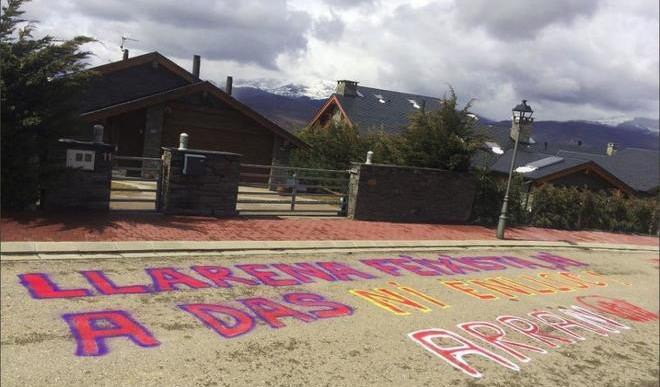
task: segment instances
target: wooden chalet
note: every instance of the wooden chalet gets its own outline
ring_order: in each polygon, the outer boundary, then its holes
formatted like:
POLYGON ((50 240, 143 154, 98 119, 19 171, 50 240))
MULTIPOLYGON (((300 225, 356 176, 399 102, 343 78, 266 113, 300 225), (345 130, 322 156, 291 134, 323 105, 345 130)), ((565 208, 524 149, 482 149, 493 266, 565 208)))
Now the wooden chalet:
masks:
POLYGON ((305 147, 304 142, 231 96, 231 78, 228 77, 226 92, 209 82, 199 79, 199 56, 194 57, 193 72, 189 72, 157 52, 153 52, 128 59, 127 54, 123 60, 91 68, 95 75, 82 102, 82 119, 89 124, 102 124, 105 128, 104 140, 116 146, 117 154, 123 156, 160 157, 162 147, 178 146, 180 132, 189 134, 189 148, 231 152, 243 154, 242 162, 256 164, 287 164, 289 151, 294 147, 305 147))

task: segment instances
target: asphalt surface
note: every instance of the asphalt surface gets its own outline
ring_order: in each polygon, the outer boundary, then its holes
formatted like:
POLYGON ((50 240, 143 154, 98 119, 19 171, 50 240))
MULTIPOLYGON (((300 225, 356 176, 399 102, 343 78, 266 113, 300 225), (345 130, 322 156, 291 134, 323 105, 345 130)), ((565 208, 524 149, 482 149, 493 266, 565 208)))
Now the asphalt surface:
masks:
POLYGON ((398 256, 406 252, 338 254, 278 254, 272 255, 139 258, 2 262, 1 289, 2 293, 1 376, 3 386, 164 386, 482 386, 657 386, 659 376, 658 253, 566 250, 548 252, 574 261, 539 259, 538 251, 515 249, 484 251, 466 250, 409 253, 416 261, 398 256), (529 347, 505 345, 505 350, 470 334, 456 325, 476 321, 489 322, 496 328, 479 328, 483 334, 501 329, 509 340, 529 347), (545 341, 523 334, 495 319, 513 315, 535 323, 545 335, 545 341), (583 308, 580 317, 591 316, 591 324, 569 325, 580 320, 565 313, 573 305, 583 308), (272 266, 306 262, 307 276, 284 274, 293 266, 272 266), (487 259, 437 261, 439 253, 457 257, 492 257, 487 259), (236 278, 228 279, 218 265, 230 270, 236 278), (489 282, 484 280, 497 277, 514 281, 489 282), (528 315, 534 311, 545 311, 551 314, 528 315), (586 309, 608 319, 594 318, 586 309), (391 258, 399 261, 360 261, 391 258), (472 353, 459 352, 471 346, 472 353))

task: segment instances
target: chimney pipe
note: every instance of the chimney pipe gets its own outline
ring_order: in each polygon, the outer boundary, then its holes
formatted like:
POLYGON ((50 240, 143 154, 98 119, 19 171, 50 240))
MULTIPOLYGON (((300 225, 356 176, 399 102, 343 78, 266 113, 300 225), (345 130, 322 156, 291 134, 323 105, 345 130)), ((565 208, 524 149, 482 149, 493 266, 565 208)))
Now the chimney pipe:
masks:
POLYGON ((613 156, 617 151, 617 145, 614 143, 608 143, 607 148, 606 154, 609 156, 613 156))
POLYGON ((193 66, 192 73, 195 78, 199 78, 200 72, 200 61, 201 59, 199 55, 194 55, 193 58, 193 66))
POLYGON ((233 77, 231 76, 227 76, 226 81, 225 92, 230 96, 232 95, 233 81, 233 77))
POLYGON ((128 60, 129 56, 129 51, 128 49, 124 49, 123 52, 123 61, 128 60))

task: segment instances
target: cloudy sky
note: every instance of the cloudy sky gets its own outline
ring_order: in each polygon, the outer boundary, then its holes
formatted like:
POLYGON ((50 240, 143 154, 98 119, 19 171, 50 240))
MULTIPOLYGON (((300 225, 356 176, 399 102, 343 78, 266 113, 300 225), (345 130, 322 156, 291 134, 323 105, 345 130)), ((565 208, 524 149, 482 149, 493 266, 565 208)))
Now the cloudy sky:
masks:
POLYGON ((94 37, 99 41, 87 47, 95 53, 92 64, 101 64, 120 59, 121 35, 138 39, 127 43, 132 55, 156 50, 189 69, 193 53, 202 55, 202 77, 223 84, 226 74, 242 80, 263 79, 275 84, 298 83, 310 85, 313 89, 338 79, 357 80, 361 85, 442 97, 450 83, 462 99, 476 98, 475 111, 493 119, 506 119, 514 105, 525 97, 535 109, 539 120, 597 119, 618 116, 658 118, 659 114, 659 19, 658 0, 415 0, 130 0, 34 0, 26 5, 26 17, 40 21, 39 33, 65 38, 81 34, 94 37))

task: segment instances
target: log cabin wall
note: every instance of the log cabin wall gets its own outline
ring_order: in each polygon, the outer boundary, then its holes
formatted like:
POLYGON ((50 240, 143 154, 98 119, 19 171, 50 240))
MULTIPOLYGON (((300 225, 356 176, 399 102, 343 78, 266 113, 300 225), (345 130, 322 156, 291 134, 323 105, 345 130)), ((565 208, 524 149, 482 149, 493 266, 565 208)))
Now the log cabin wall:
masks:
POLYGON ((242 162, 247 163, 271 165, 273 154, 274 134, 238 111, 215 100, 204 103, 195 103, 195 98, 189 98, 169 103, 165 109, 162 136, 162 147, 178 147, 180 133, 185 131, 189 136, 189 148, 238 153, 243 155, 242 162))

